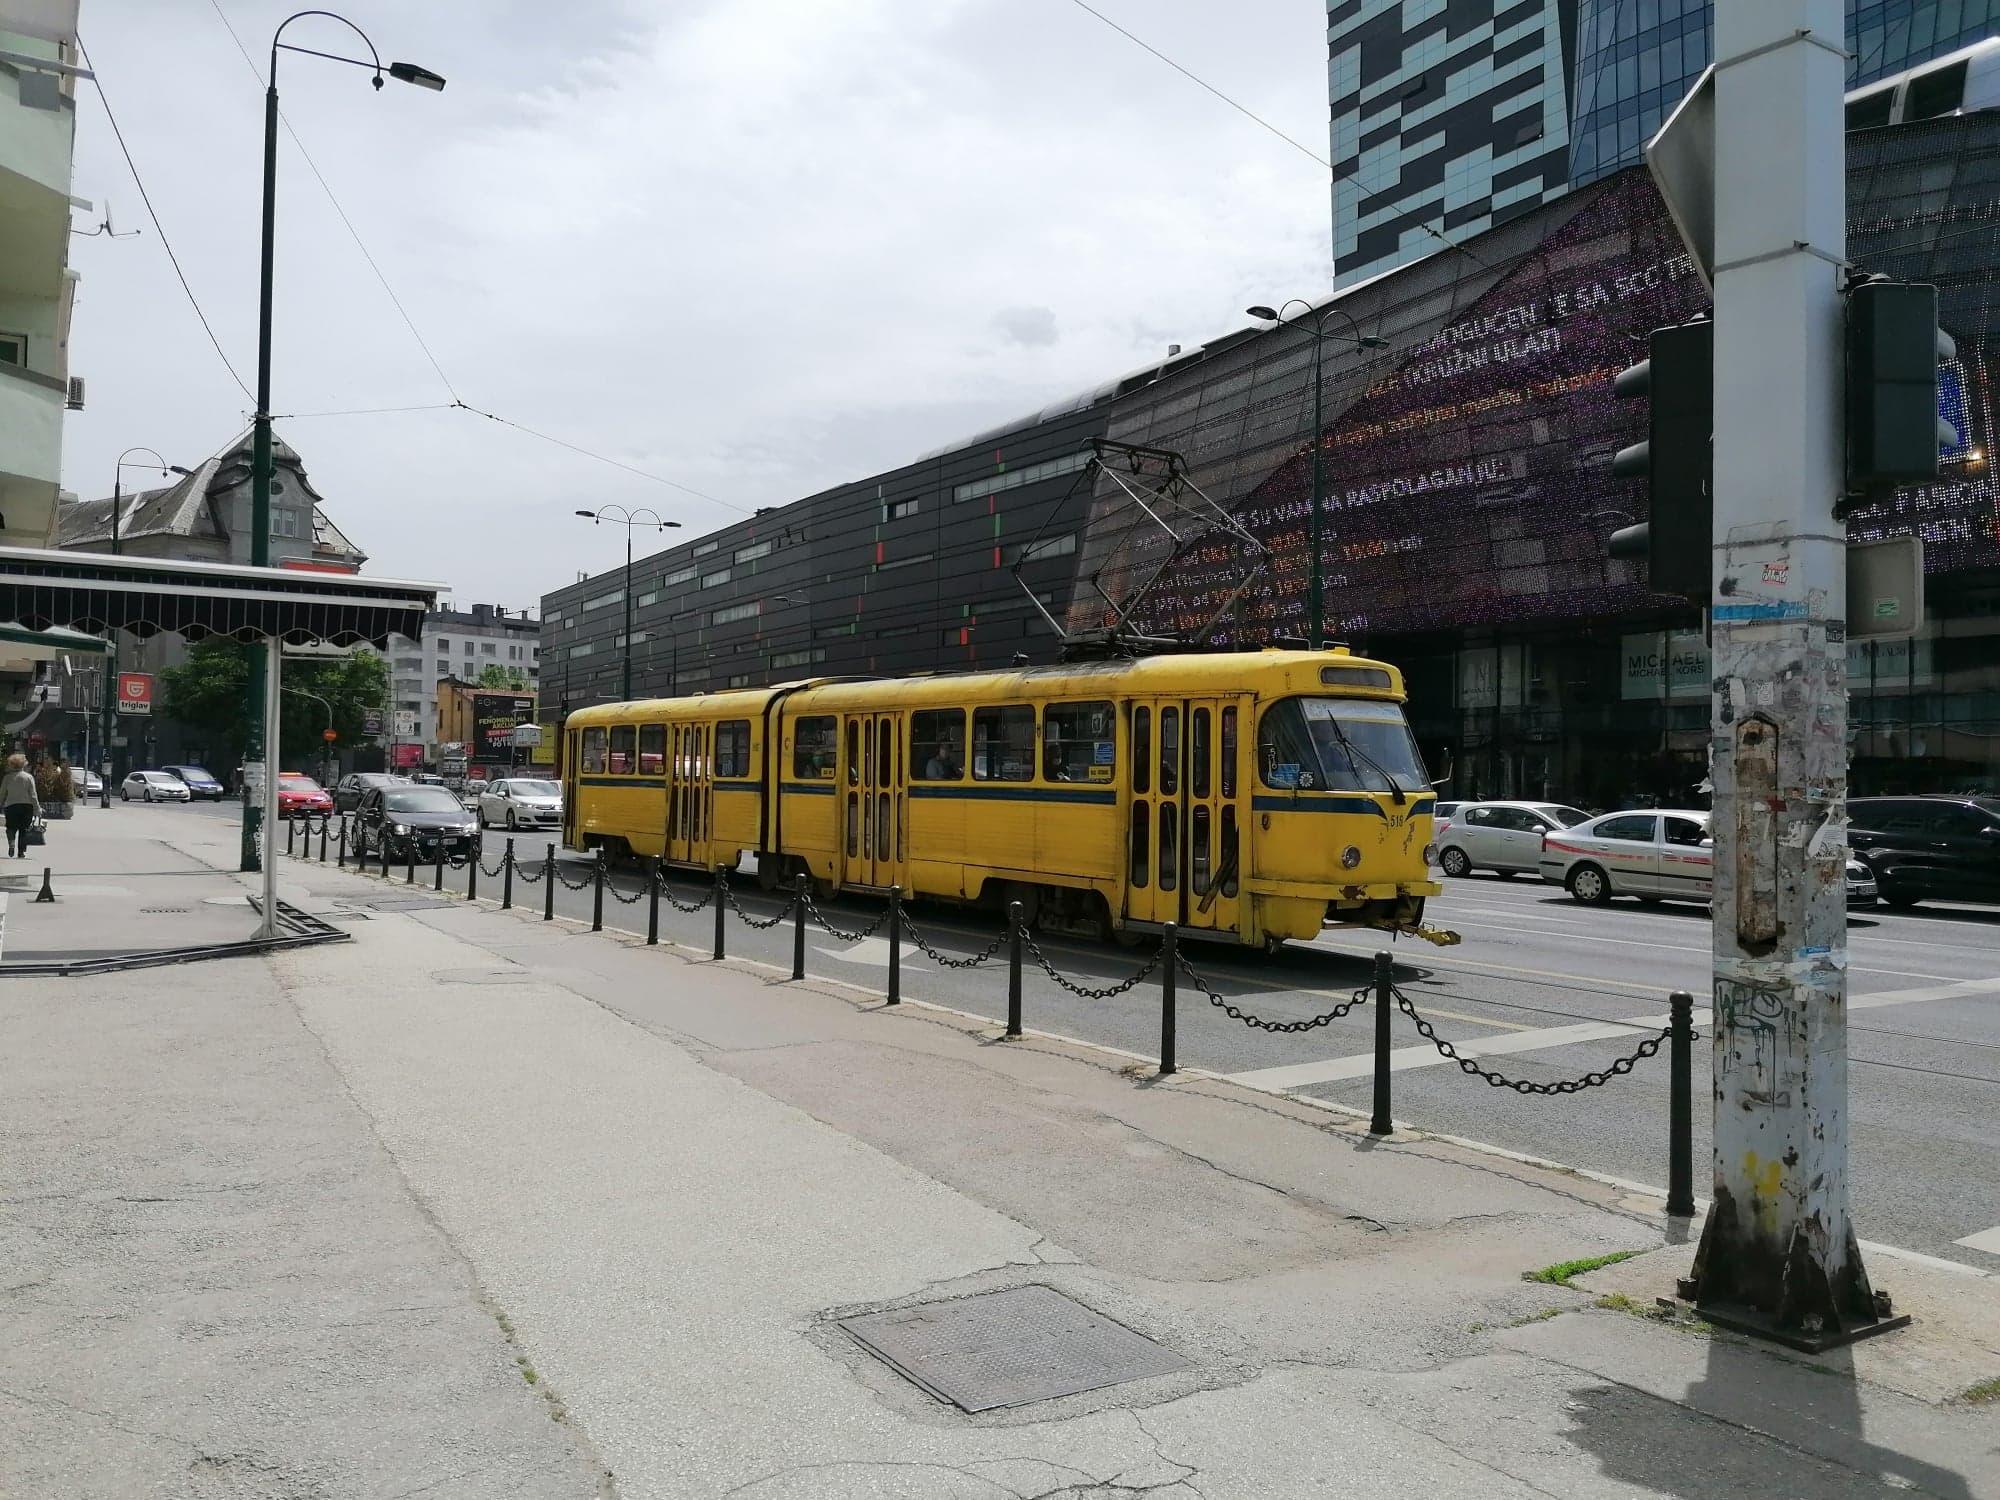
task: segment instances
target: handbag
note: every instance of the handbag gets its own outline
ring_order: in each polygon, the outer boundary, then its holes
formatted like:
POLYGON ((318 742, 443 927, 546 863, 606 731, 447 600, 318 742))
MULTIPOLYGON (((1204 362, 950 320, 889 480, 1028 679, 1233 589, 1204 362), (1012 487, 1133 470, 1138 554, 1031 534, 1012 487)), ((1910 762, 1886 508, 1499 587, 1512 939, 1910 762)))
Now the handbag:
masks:
POLYGON ((43 818, 38 814, 23 833, 24 843, 28 846, 40 846, 46 844, 46 826, 43 818))

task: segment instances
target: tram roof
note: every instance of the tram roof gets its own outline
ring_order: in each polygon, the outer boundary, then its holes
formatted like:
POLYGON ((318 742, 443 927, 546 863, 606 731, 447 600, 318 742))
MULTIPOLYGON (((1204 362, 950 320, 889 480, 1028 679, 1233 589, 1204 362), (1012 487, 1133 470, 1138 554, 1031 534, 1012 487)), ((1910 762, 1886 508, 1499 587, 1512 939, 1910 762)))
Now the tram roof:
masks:
POLYGON ((840 709, 858 705, 984 703, 1094 689, 1132 694, 1227 695, 1250 687, 1264 696, 1335 691, 1351 696, 1398 699, 1404 694, 1402 674, 1394 665, 1339 648, 1323 651, 1269 648, 1248 652, 1167 654, 1076 663, 997 668, 965 673, 925 673, 896 678, 821 678, 677 698, 603 704, 573 712, 567 721, 570 726, 632 722, 699 703, 702 717, 760 716, 774 695, 798 693, 801 707, 840 709), (1328 680, 1323 674, 1332 667, 1385 673, 1382 682, 1328 680))

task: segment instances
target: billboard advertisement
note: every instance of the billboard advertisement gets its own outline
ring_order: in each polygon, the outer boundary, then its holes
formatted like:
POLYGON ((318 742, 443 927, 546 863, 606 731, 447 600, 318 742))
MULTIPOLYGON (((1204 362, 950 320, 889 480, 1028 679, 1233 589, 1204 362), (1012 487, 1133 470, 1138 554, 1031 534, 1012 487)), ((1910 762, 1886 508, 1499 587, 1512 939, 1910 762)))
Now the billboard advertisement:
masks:
POLYGON ((472 698, 473 738, 471 753, 474 758, 507 761, 512 756, 515 726, 532 720, 534 700, 532 694, 496 693, 475 693, 472 698))
MULTIPOLYGON (((1544 216, 1554 225, 1515 260, 1490 259, 1483 274, 1448 250, 1339 301, 1361 332, 1389 334, 1391 349, 1362 357, 1327 339, 1327 425, 1321 433, 1321 563, 1328 634, 1341 639, 1656 610, 1674 604, 1645 589, 1643 564, 1608 557, 1608 534, 1644 516, 1643 484, 1611 476, 1612 454, 1643 437, 1644 403, 1614 399, 1616 373, 1645 357, 1648 331, 1707 311, 1707 295, 1644 170, 1627 170, 1544 216)), ((1200 363, 1121 404, 1110 437, 1172 450, 1189 459, 1189 471, 1266 550, 1258 578, 1207 638, 1220 646, 1307 633, 1313 459, 1309 417, 1311 331, 1285 327, 1258 340, 1235 359, 1200 363), (1241 474, 1241 452, 1288 415, 1298 436, 1255 473, 1241 474), (1243 389, 1226 401, 1214 391, 1232 383, 1243 389)), ((1855 538, 1921 531, 1931 572, 2000 565, 1990 453, 1993 406, 1985 343, 1992 278, 1952 285, 1914 253, 1910 217, 1857 218, 1849 252, 1865 268, 1942 284, 1942 316, 1960 351, 1943 373, 1940 405, 1959 437, 1943 478, 1854 515, 1855 538)), ((1113 523, 1100 482, 1079 575, 1111 593, 1156 571, 1137 623, 1168 634, 1196 631, 1240 575, 1245 547, 1222 529, 1174 541, 1155 528, 1133 528, 1136 541, 1106 550, 1113 523)), ((1103 595, 1080 585, 1070 626, 1092 626, 1103 595)), ((2000 223, 1987 220, 1977 238, 1989 269, 2000 250, 2000 223)), ((1329 334, 1344 337, 1347 323, 1329 317, 1329 334)))

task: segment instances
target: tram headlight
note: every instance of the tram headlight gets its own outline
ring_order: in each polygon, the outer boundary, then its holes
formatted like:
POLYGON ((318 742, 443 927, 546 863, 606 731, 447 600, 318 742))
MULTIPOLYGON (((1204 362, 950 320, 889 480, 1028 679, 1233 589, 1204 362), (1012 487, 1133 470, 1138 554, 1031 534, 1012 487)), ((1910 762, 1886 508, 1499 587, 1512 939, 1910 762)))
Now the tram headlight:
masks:
POLYGON ((1423 858, 1426 864, 1435 864, 1437 857, 1437 846, 1433 843, 1424 845, 1423 858))
POLYGON ((1361 863, 1362 852, 1358 846, 1350 845, 1343 849, 1340 858, 1340 863, 1344 869, 1353 869, 1361 863))

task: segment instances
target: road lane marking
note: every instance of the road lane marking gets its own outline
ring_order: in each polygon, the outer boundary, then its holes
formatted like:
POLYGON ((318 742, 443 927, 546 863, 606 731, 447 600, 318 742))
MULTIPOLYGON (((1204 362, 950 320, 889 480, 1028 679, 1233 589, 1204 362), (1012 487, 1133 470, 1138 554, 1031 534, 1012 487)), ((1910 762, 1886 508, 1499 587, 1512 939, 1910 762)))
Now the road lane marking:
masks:
MULTIPOLYGON (((1470 1058, 1512 1054, 1658 1032, 1669 1024, 1670 1016, 1665 1014, 1534 1029, 1498 1037, 1453 1042, 1458 1055, 1470 1058)), ((1372 1075, 1375 1060, 1371 1052, 1318 1061, 1252 1070, 1225 1075, 1230 1081, 1268 1090, 1286 1090, 1372 1075)), ((1881 1008, 2000 993, 2000 976, 1849 997, 1849 1011, 1881 1008)), ((1397 1072, 1439 1065, 1448 1060, 1427 1044, 1391 1050, 1390 1071, 1397 1072)), ((1692 1014, 1692 1024, 1698 1027, 1712 1025, 1712 1011, 1697 1007, 1692 1014)))
POLYGON ((2000 1257, 2000 1225, 1980 1232, 1957 1239, 1954 1243, 2000 1257))
MULTIPOLYGON (((887 969, 890 957, 889 941, 883 937, 868 937, 860 940, 845 948, 815 946, 814 951, 833 960, 857 965, 887 969)), ((906 948, 900 958, 899 968, 905 973, 922 971, 926 966, 915 961, 913 953, 906 948)))

